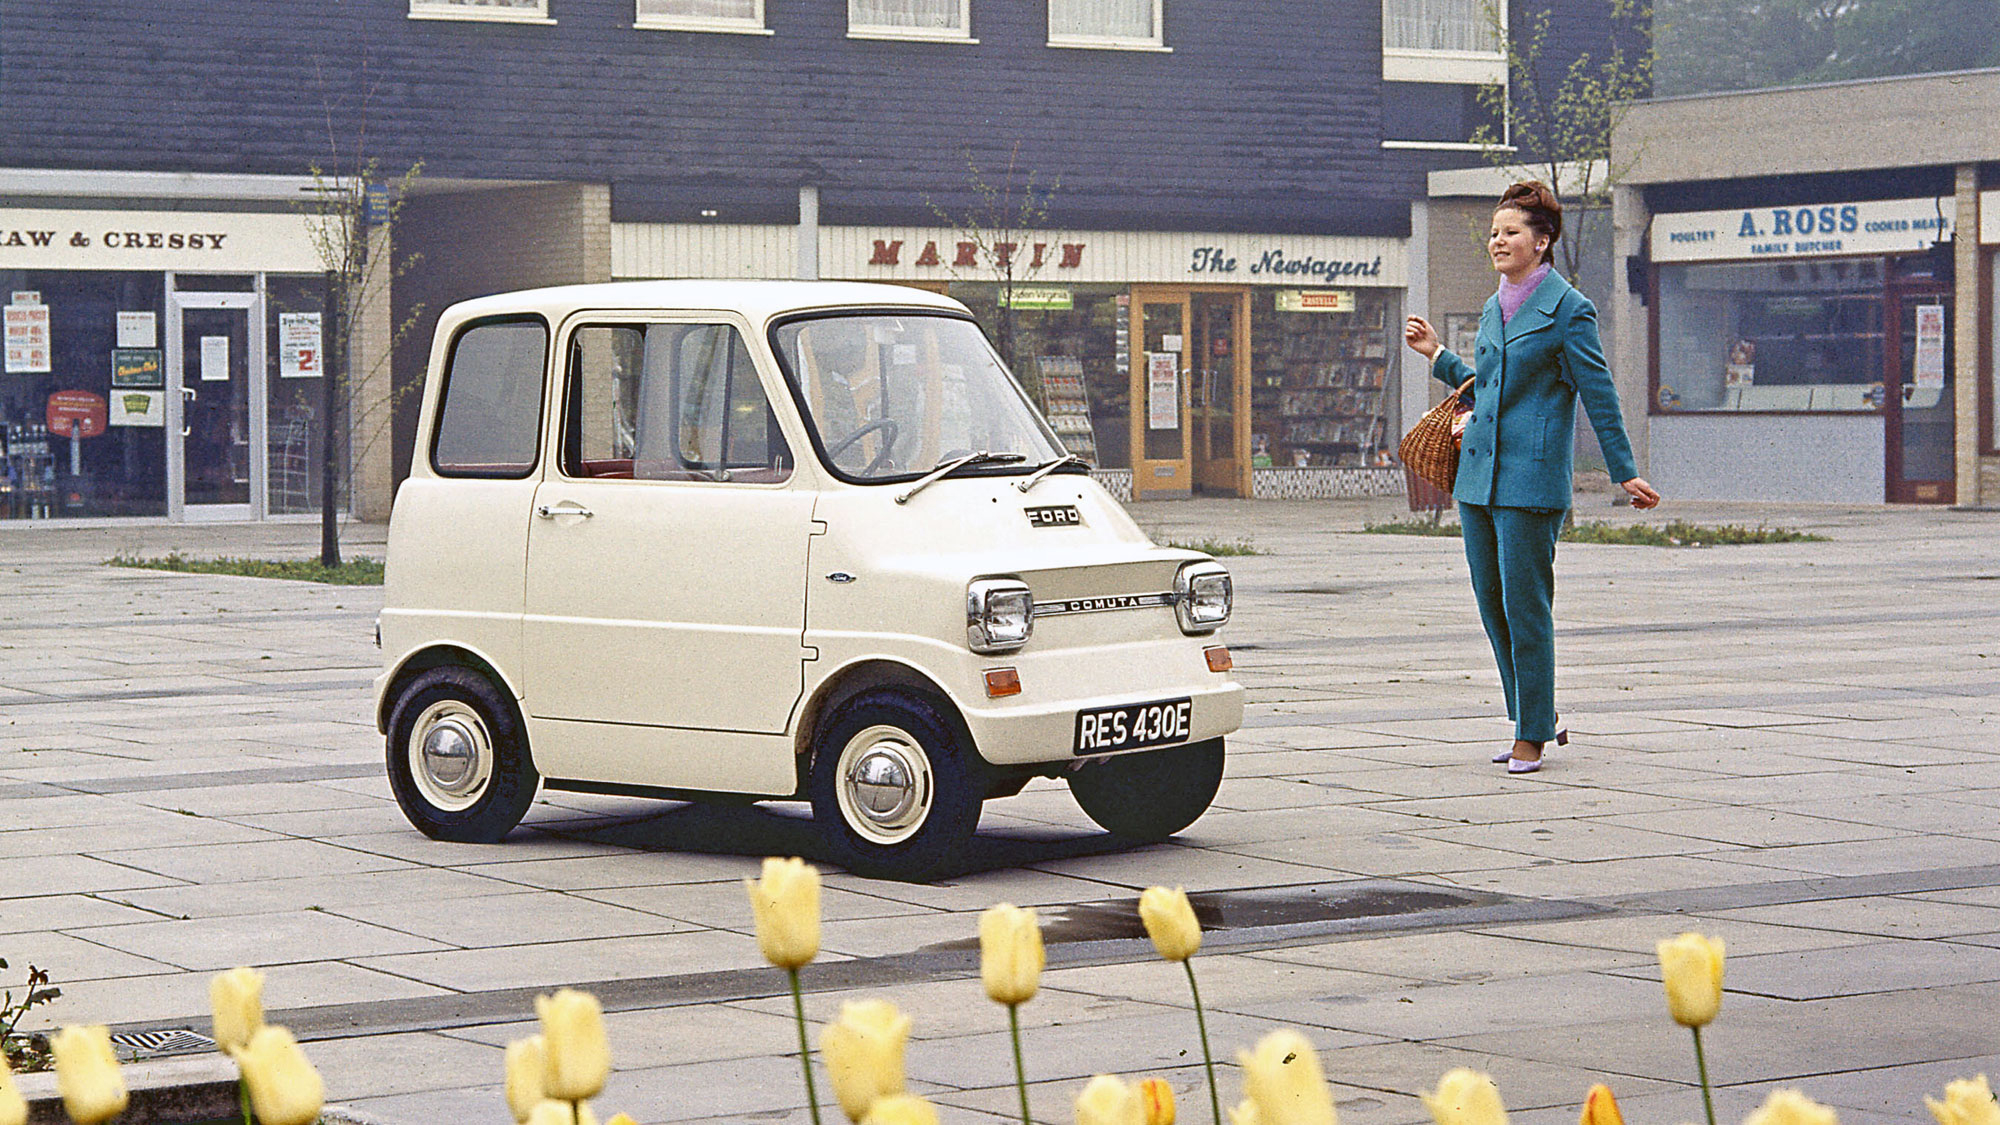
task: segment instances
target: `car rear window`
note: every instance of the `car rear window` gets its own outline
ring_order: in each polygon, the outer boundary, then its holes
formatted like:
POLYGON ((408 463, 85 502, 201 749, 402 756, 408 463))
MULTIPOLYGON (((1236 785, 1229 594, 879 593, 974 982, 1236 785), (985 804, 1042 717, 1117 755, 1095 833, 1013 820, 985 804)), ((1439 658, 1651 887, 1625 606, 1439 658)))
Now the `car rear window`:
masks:
POLYGON ((479 322, 463 330, 454 341, 446 370, 433 449, 433 466, 440 475, 519 478, 528 475, 537 463, 548 331, 542 320, 530 318, 479 322))

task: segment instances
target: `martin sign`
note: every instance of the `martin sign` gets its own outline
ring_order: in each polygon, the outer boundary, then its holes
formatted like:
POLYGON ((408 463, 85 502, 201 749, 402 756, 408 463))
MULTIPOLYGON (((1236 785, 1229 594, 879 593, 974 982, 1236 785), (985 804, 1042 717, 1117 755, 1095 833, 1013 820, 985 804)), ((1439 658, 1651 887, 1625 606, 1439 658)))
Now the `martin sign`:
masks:
POLYGON ((1768 207, 1656 215, 1652 223, 1651 256, 1655 262, 1767 259, 1901 253, 1928 250, 1934 243, 1951 239, 1954 201, 1948 197, 1768 207))

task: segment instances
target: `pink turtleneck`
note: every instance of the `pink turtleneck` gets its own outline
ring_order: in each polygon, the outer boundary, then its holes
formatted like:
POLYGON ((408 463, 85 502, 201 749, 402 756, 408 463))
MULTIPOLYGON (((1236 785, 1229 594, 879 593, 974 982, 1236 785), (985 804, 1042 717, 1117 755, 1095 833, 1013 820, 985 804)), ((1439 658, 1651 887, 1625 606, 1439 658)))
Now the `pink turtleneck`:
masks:
POLYGON ((1497 293, 1503 317, 1503 324, 1509 321, 1550 272, 1551 266, 1547 261, 1534 268, 1518 285, 1502 276, 1497 293))

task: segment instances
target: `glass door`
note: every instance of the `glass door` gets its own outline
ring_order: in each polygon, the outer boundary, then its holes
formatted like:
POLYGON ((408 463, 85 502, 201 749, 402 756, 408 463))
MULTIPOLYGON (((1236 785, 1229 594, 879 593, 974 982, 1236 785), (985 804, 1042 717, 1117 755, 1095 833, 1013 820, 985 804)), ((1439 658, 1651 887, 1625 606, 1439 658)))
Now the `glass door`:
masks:
POLYGON ((1251 495, 1248 459, 1242 455, 1249 435, 1249 390, 1248 291, 1196 292, 1191 295, 1190 309, 1193 332, 1190 341, 1194 486, 1203 493, 1244 497, 1251 495))
POLYGON ((1131 336, 1136 345, 1132 352, 1131 436, 1134 499, 1184 497, 1192 495, 1193 481, 1189 453, 1189 333, 1192 320, 1189 291, 1134 287, 1131 308, 1131 336))
POLYGON ((1955 501, 1955 432, 1952 376, 1951 295, 1939 291, 1893 291, 1889 299, 1894 330, 1888 351, 1885 415, 1887 501, 1910 503, 1949 503, 1955 501))
POLYGON ((178 521, 262 519, 265 515, 266 439, 265 339, 261 292, 170 292, 167 319, 167 483, 169 518, 178 521))

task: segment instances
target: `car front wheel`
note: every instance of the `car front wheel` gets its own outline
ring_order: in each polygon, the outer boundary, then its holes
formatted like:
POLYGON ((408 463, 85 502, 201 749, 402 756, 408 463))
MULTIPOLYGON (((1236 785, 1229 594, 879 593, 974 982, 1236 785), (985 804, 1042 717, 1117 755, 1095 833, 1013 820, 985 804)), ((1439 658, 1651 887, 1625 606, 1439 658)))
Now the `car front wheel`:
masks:
POLYGON ((406 685, 392 709, 387 742, 387 770, 393 794, 411 824, 432 839, 488 844, 502 839, 522 820, 540 783, 513 703, 482 675, 463 667, 439 667, 422 672, 406 685))
POLYGON ((934 703, 913 693, 879 688, 840 704, 814 739, 809 791, 815 819, 823 826, 835 861, 863 876, 922 882, 950 872, 977 825, 985 789, 974 755, 934 703))

